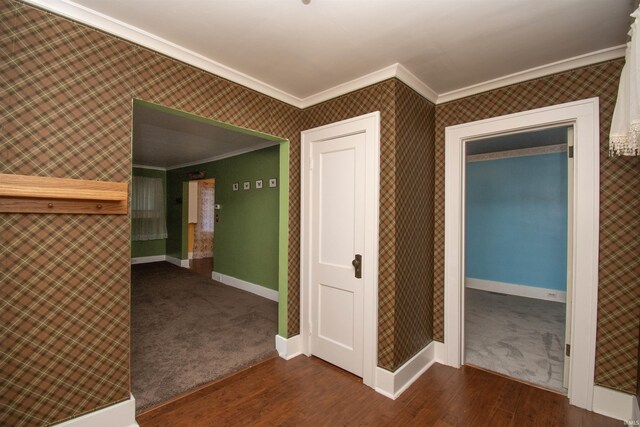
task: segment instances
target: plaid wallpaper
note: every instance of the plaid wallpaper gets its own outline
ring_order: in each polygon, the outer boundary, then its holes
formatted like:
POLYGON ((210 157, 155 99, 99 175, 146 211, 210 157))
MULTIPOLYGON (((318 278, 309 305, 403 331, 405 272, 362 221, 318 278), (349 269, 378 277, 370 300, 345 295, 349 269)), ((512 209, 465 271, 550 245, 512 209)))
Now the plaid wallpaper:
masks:
MULTIPOLYGON (((599 95, 601 99, 602 139, 608 131, 621 61, 615 61, 528 82, 435 107, 395 78, 300 111, 294 107, 159 54, 13 0, 0 0, 0 124, 1 130, 0 173, 8 173, 130 182, 131 164, 130 135, 132 98, 137 98, 290 139, 290 175, 288 301, 288 336, 299 334, 300 131, 374 111, 381 111, 381 176, 379 306, 379 366, 393 371, 434 337, 442 341, 443 148, 443 129, 449 125, 599 95), (426 257, 433 246, 434 264, 426 257)), ((1 215, 2 249, 2 317, 3 321, 0 375, 0 425, 40 425, 61 421, 129 398, 129 219, 124 216, 54 215, 1 215)), ((638 216, 638 159, 608 159, 604 142, 602 160, 601 251, 597 383, 627 391, 635 387, 638 340, 638 256, 638 216), (622 196, 620 182, 628 183, 628 195, 622 196)))
MULTIPOLYGON (((131 108, 134 97, 289 139, 291 160, 289 296, 295 301, 298 294, 299 224, 299 152, 302 111, 238 85, 114 37, 12 0, 0 0, 0 120, 2 144, 0 173, 6 173, 130 182, 131 168, 131 108)), ((0 215, 2 274, 2 316, 0 368, 0 425, 42 425, 58 422, 129 398, 129 341, 130 279, 129 218, 125 215, 0 215)), ((300 316, 294 303, 288 317, 300 316)))
POLYGON ((622 157, 612 158, 608 156, 608 134, 617 93, 617 87, 623 60, 614 60, 494 90, 436 106, 435 234, 434 259, 434 339, 443 341, 444 299, 443 262, 444 256, 444 129, 448 126, 593 97, 600 97, 600 139, 601 143, 600 162, 600 245, 598 321, 596 367, 596 384, 631 393, 635 392, 638 366, 638 350, 640 307, 640 281, 640 214, 640 157, 622 157))
POLYGON ((396 86, 396 272, 394 347, 394 371, 432 341, 433 334, 432 314, 433 280, 433 216, 435 151, 434 136, 436 106, 398 80, 396 86))

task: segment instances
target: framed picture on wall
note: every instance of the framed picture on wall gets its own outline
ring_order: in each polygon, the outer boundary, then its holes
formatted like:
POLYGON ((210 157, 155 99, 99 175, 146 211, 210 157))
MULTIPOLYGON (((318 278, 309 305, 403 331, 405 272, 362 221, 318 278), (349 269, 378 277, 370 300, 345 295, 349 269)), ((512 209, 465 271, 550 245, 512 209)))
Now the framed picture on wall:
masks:
POLYGON ((251 182, 247 181, 243 183, 243 189, 246 190, 250 190, 250 183, 251 182))
POLYGON ((263 181, 261 180, 257 180, 255 183, 255 187, 256 189, 260 189, 263 188, 263 181))
POLYGON ((238 191, 239 189, 239 183, 233 183, 232 186, 233 191, 238 191))

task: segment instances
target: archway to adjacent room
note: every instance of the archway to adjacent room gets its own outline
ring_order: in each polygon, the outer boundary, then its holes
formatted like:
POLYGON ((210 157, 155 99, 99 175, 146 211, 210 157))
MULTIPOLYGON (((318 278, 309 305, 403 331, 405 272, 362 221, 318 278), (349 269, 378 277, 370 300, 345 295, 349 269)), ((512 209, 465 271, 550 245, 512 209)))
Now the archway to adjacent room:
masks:
MULTIPOLYGON (((132 240, 132 390, 139 410, 145 410, 174 397, 275 355, 274 335, 286 333, 289 172, 289 142, 281 138, 136 99, 133 103, 132 149, 133 157, 133 187, 140 185, 140 181, 156 177, 164 189, 162 204, 167 227, 165 233, 153 231, 146 240, 132 240)), ((132 235, 136 234, 140 224, 157 215, 136 201, 136 188, 132 190, 132 235)))

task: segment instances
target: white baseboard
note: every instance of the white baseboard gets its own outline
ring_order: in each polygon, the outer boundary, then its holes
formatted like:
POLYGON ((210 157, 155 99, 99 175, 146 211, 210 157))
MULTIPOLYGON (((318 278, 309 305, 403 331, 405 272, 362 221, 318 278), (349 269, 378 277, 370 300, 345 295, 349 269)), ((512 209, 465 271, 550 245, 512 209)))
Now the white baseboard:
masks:
POLYGON ((448 361, 447 348, 445 344, 441 342, 435 341, 433 341, 434 347, 434 358, 436 362, 445 365, 449 365, 448 361))
POLYGON ((629 421, 639 421, 639 414, 633 410, 637 408, 637 401, 636 396, 600 386, 594 386, 593 395, 593 405, 592 410, 597 413, 620 420, 629 421))
POLYGON ((126 401, 92 412, 55 425, 57 427, 138 427, 135 417, 135 400, 132 394, 130 399, 126 401))
POLYGON ((301 338, 300 334, 289 338, 285 338, 279 335, 276 335, 275 338, 276 349, 280 357, 286 360, 289 360, 297 356, 302 354, 301 338))
POLYGON ((166 261, 166 255, 159 255, 155 256, 137 257, 132 257, 131 260, 131 264, 136 264, 151 263, 155 262, 166 261))
POLYGON ((166 256, 166 261, 177 266, 185 268, 190 268, 188 259, 179 259, 174 257, 168 256, 166 256))
POLYGON ((435 344, 433 341, 394 372, 391 372, 376 366, 376 371, 375 390, 379 393, 394 400, 397 398, 428 369, 436 362, 435 357, 435 344))
POLYGON ((212 274, 212 279, 227 285, 250 292, 265 298, 278 302, 279 295, 277 291, 255 284, 230 276, 225 275, 214 271, 212 274))
POLYGON ((566 303, 566 292, 557 290, 508 283, 472 278, 465 278, 465 286, 469 288, 492 292, 538 299, 557 302, 566 303))

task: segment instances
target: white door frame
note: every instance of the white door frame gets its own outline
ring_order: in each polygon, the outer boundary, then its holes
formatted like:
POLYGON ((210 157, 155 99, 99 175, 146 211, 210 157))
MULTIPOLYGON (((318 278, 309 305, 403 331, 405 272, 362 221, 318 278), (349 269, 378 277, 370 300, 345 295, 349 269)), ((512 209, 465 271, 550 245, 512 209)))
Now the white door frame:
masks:
POLYGON ((574 215, 573 252, 572 326, 569 388, 568 397, 572 405, 591 410, 593 401, 597 312, 599 221, 599 102, 598 97, 584 100, 537 109, 445 128, 445 252, 444 266, 445 296, 444 308, 445 358, 447 365, 459 367, 462 363, 464 308, 464 205, 465 141, 499 134, 562 123, 574 124, 574 194, 573 201, 574 215))
POLYGON ((380 125, 380 112, 375 112, 308 130, 302 132, 301 147, 301 223, 300 328, 302 343, 302 353, 311 356, 310 333, 310 251, 314 236, 311 235, 311 186, 310 173, 311 151, 309 133, 327 129, 328 138, 332 128, 338 125, 349 125, 349 134, 366 133, 365 156, 365 246, 363 262, 364 297, 363 350, 363 383, 371 388, 375 387, 375 369, 377 365, 377 330, 378 308, 378 249, 379 227, 379 195, 380 125))

